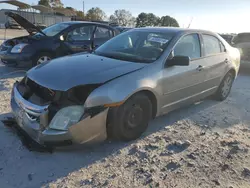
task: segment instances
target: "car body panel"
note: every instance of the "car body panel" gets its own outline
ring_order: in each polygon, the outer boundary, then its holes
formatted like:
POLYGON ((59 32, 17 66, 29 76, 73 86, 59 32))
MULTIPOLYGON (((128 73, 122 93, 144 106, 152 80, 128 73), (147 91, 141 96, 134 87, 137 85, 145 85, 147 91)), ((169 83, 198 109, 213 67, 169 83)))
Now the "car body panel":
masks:
POLYGON ((48 106, 38 106, 30 103, 25 100, 18 92, 16 88, 16 84, 14 84, 13 90, 11 96, 11 104, 12 112, 17 122, 19 127, 27 133, 33 140, 42 145, 59 146, 68 145, 72 143, 75 144, 94 143, 102 141, 107 138, 106 127, 106 120, 108 109, 102 111, 94 117, 88 115, 83 117, 80 122, 70 127, 70 131, 63 131, 51 129, 48 128, 48 106), (39 117, 39 122, 35 119, 32 120, 30 117, 31 114, 36 117, 39 117), (88 132, 85 131, 88 130, 88 132))
MULTIPOLYGON (((149 91, 153 93, 157 100, 157 116, 177 108, 183 105, 191 103, 197 99, 203 98, 210 95, 215 92, 221 81, 228 71, 234 70, 237 76, 240 63, 240 55, 237 49, 234 48, 229 45, 219 36, 211 32, 195 30, 181 30, 182 32, 177 33, 175 37, 171 40, 169 45, 165 51, 159 59, 153 63, 136 72, 114 80, 96 89, 90 94, 85 103, 85 107, 91 107, 109 103, 114 103, 127 100, 131 96, 140 91, 149 91), (222 41, 228 51, 227 56, 223 55, 219 55, 219 61, 221 64, 213 66, 213 62, 210 66, 214 68, 219 67, 219 71, 216 70, 215 73, 211 73, 211 69, 208 68, 206 57, 202 58, 195 62, 191 62, 189 66, 187 67, 176 66, 168 68, 164 68, 166 61, 178 40, 184 35, 194 33, 205 33, 213 35, 222 41), (188 69, 190 74, 194 78, 190 80, 185 80, 183 76, 180 82, 177 78, 182 75, 176 74, 187 71, 186 73, 188 76, 188 69), (173 91, 178 91, 177 86, 179 82, 181 88, 185 89, 185 92, 178 92, 179 100, 174 100, 177 94, 173 91), (197 69, 201 63, 205 65, 200 73, 197 69), (226 56, 231 60, 227 63, 224 63, 223 61, 226 56), (164 85, 158 84, 163 80, 167 80, 164 85), (127 83, 130 83, 128 87, 121 87, 127 83), (164 93, 165 95, 173 93, 172 95, 165 98, 164 93), (171 80, 171 76, 176 76, 175 79, 171 80), (178 103, 173 103, 172 101, 176 101, 178 103), (112 91, 108 90, 112 87, 112 91), (196 84, 200 85, 198 88, 196 84), (193 92, 194 89, 197 93, 193 92), (191 72, 195 74, 193 76, 191 72)), ((211 57, 212 60, 215 57, 211 57)))
POLYGON ((185 66, 181 67, 173 67, 165 68, 163 71, 162 85, 163 89, 163 103, 162 110, 167 110, 168 111, 169 106, 176 104, 179 101, 184 100, 191 96, 196 95, 194 94, 200 93, 206 89, 206 87, 204 84, 205 77, 204 76, 204 69, 199 69, 200 66, 204 64, 205 60, 203 59, 198 59, 190 62, 190 65, 186 67, 185 66))
MULTIPOLYGON (((86 98, 83 105, 86 113, 90 109, 94 109, 98 107, 106 107, 112 104, 117 104, 121 105, 133 95, 139 92, 146 92, 151 94, 155 98, 156 104, 156 117, 178 108, 184 105, 192 103, 215 93, 225 75, 232 70, 236 78, 240 64, 240 55, 239 51, 228 44, 218 35, 210 32, 195 30, 189 30, 173 28, 141 28, 135 30, 141 30, 166 31, 175 32, 175 36, 170 41, 162 55, 155 61, 151 63, 138 63, 119 60, 91 54, 79 54, 56 59, 31 69, 27 74, 27 78, 44 87, 55 90, 66 91, 76 86, 92 84, 98 84, 98 87, 94 88, 86 98), (202 32, 214 36, 224 44, 226 51, 210 56, 205 56, 202 44, 202 57, 192 60, 188 66, 172 66, 168 65, 169 59, 176 44, 183 35, 197 33, 202 36, 202 32)), ((82 120, 71 127, 65 133, 65 139, 69 134, 71 141, 79 143, 85 143, 95 140, 101 140, 107 138, 106 119, 108 115, 109 109, 105 109, 95 113, 94 115, 85 114, 82 120)), ((134 31, 130 30, 123 34, 134 31)), ((51 131, 48 127, 46 130, 51 131)), ((57 134, 55 133, 56 141, 57 134)))
POLYGON ((104 111, 100 113, 93 117, 89 116, 75 125, 69 128, 69 132, 72 136, 73 134, 73 142, 76 143, 83 144, 91 142, 95 143, 101 140, 105 140, 107 138, 106 123, 105 123, 107 118, 108 110, 109 109, 105 109, 104 111))
POLYGON ((67 56, 62 58, 58 58, 49 62, 40 65, 30 70, 27 75, 30 79, 43 86, 55 90, 66 91, 76 86, 90 84, 99 84, 104 83, 108 81, 117 77, 142 68, 146 65, 142 63, 134 63, 112 59, 91 54, 84 54, 80 55, 67 56), (74 73, 69 75, 68 72, 74 73), (44 76, 46 73, 46 79, 44 76), (60 83, 57 81, 60 80, 60 83))

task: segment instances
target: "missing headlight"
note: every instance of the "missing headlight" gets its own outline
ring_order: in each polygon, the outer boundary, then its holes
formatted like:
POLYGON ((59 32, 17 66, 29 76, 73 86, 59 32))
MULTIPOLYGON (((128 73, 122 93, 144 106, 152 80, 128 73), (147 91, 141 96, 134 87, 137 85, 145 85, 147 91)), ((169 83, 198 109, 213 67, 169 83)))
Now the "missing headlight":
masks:
POLYGON ((100 86, 102 84, 92 84, 88 85, 78 86, 71 89, 67 92, 68 96, 68 99, 79 104, 84 104, 87 98, 93 90, 100 86))

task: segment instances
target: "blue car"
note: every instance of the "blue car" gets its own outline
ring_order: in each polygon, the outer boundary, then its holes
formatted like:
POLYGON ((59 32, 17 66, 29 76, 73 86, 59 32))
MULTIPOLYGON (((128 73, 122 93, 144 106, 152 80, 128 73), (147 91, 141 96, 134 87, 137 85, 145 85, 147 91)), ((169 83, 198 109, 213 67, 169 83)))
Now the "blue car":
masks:
POLYGON ((29 34, 28 36, 14 38, 6 41, 0 46, 0 59, 6 66, 23 67, 32 67, 45 62, 54 58, 76 53, 83 52, 91 52, 106 41, 120 33, 117 29, 108 25, 95 22, 91 22, 75 21, 58 23, 42 30, 38 27, 34 25, 24 18, 17 14, 12 12, 6 12, 6 15, 10 17, 14 20, 25 29, 26 29, 29 34))

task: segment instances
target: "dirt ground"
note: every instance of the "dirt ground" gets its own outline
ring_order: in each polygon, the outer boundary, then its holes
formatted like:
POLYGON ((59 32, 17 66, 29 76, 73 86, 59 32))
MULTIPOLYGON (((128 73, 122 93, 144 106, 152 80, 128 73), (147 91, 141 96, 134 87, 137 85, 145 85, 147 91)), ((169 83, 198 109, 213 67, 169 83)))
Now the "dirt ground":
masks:
MULTIPOLYGON (((250 74, 239 74, 235 82, 231 93, 226 101, 220 102, 208 99, 155 119, 151 122, 147 131, 140 139, 127 143, 120 143, 107 141, 91 147, 60 149, 51 154, 47 153, 31 152, 24 146, 13 130, 0 123, 0 188, 11 188, 60 187, 64 188, 83 187, 132 187, 196 188, 210 188, 214 187, 227 188, 250 188, 250 83, 250 74)), ((12 84, 23 76, 21 70, 5 67, 0 62, 0 120, 11 115, 9 102, 12 84)))

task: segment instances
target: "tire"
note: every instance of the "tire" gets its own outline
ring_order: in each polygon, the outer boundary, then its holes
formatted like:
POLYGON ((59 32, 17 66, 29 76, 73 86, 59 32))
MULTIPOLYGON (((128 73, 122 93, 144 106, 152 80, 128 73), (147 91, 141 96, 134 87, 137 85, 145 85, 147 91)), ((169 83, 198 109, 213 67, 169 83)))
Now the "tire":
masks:
POLYGON ((43 52, 39 54, 34 57, 32 61, 32 65, 33 67, 45 62, 52 59, 52 55, 51 54, 46 52, 43 52), (41 60, 44 59, 44 61, 43 62, 39 60, 41 60))
POLYGON ((225 100, 227 98, 230 93, 234 79, 234 76, 232 72, 228 72, 223 79, 214 97, 215 97, 216 100, 221 101, 225 100))
POLYGON ((107 128, 108 136, 116 140, 125 141, 129 141, 134 140, 140 137, 145 130, 147 129, 148 125, 149 122, 152 117, 152 104, 150 100, 146 95, 142 94, 136 94, 130 98, 122 105, 118 107, 114 108, 109 111, 107 128))

